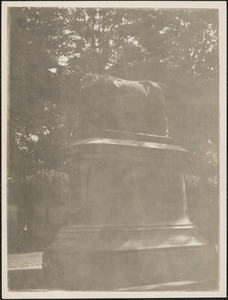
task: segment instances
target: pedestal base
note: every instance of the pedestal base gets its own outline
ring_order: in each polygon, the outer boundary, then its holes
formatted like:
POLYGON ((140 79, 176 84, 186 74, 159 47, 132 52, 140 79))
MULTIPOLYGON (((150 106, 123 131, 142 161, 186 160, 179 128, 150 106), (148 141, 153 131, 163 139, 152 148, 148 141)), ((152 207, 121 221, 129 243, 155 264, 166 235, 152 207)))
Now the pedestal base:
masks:
POLYGON ((189 153, 182 148, 174 144, 170 138, 142 135, 115 133, 116 136, 84 139, 77 141, 68 148, 67 158, 69 165, 70 184, 69 203, 69 223, 59 231, 53 244, 43 254, 43 268, 46 282, 48 286, 58 289, 79 290, 110 290, 188 280, 200 281, 213 278, 216 273, 216 259, 214 248, 208 245, 188 218, 186 194, 183 174, 189 153))
POLYGON ((177 226, 166 226, 145 228, 108 228, 96 227, 90 228, 74 226, 64 227, 58 234, 56 240, 45 252, 43 256, 43 269, 47 286, 53 288, 72 290, 113 290, 132 287, 181 281, 200 281, 215 278, 216 272, 216 265, 214 248, 208 245, 204 239, 198 234, 198 230, 191 225, 186 226, 181 225, 177 226))

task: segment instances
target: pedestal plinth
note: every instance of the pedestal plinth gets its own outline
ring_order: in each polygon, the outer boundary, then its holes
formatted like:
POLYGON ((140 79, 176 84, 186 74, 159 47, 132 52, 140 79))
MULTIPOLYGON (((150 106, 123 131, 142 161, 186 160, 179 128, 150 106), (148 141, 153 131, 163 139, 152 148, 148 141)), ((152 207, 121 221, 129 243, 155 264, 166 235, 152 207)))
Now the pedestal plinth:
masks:
POLYGON ((186 150, 174 144, 170 138, 126 133, 110 133, 109 137, 103 136, 79 140, 68 147, 67 158, 69 167, 70 183, 68 224, 59 231, 54 242, 45 251, 43 257, 43 269, 47 284, 52 288, 75 290, 111 290, 153 284, 187 280, 202 280, 213 277, 215 273, 214 257, 214 250, 200 234, 198 228, 191 223, 188 216, 184 176, 185 169, 189 154, 186 150))

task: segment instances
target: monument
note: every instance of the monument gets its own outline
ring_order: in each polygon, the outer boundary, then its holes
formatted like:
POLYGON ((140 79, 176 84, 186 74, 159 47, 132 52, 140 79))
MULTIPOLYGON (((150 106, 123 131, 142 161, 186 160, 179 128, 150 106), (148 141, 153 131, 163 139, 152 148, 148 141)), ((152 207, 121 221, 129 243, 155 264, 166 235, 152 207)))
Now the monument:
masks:
POLYGON ((165 284, 171 282, 209 282, 216 274, 216 264, 214 258, 214 248, 200 234, 199 229, 189 220, 184 178, 185 169, 189 161, 190 153, 176 144, 169 136, 165 104, 161 85, 150 81, 127 81, 107 75, 87 74, 82 81, 83 96, 80 106, 80 135, 68 146, 66 156, 69 171, 70 183, 68 206, 68 222, 57 234, 55 240, 43 253, 43 268, 46 284, 51 288, 70 290, 119 290, 139 288, 146 285, 165 284))

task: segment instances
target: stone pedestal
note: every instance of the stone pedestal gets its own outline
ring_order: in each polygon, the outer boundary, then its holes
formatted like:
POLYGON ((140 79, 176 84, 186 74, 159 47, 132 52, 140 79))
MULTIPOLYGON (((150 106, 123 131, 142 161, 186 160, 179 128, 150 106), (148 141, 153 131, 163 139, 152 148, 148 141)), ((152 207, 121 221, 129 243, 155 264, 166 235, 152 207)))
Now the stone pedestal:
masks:
POLYGON ((185 169, 189 154, 186 150, 174 144, 171 138, 121 132, 107 131, 102 135, 76 141, 68 147, 67 158, 69 167, 70 183, 68 224, 59 231, 54 242, 45 251, 43 257, 43 270, 48 286, 53 288, 75 290, 111 290, 153 284, 187 280, 200 280, 213 277, 215 273, 214 250, 200 234, 198 228, 191 223, 188 216, 184 176, 185 169))

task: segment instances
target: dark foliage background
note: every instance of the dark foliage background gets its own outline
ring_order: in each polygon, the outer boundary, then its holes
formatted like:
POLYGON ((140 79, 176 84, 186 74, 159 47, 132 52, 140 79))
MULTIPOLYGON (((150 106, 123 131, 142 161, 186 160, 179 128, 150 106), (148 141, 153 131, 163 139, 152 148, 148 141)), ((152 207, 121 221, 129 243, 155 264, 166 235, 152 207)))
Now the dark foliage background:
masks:
POLYGON ((193 160, 186 175, 189 208, 191 217, 202 229, 207 237, 217 243, 219 197, 218 193, 219 97, 218 89, 219 79, 218 31, 218 11, 213 9, 101 9, 79 8, 9 8, 9 37, 10 47, 9 74, 8 145, 9 156, 8 165, 8 206, 17 208, 14 218, 16 223, 12 223, 12 214, 9 208, 9 251, 22 251, 42 247, 50 242, 55 232, 61 224, 59 220, 54 226, 50 215, 54 208, 63 205, 67 195, 67 183, 68 179, 64 164, 60 157, 71 138, 72 131, 77 132, 79 116, 80 82, 81 74, 86 72, 105 73, 126 79, 138 80, 147 79, 164 83, 166 87, 165 92, 171 136, 180 144, 192 152, 193 160), (38 219, 37 226, 33 225, 37 206, 44 207, 44 219, 40 236, 35 238, 36 226, 41 227, 38 219))

